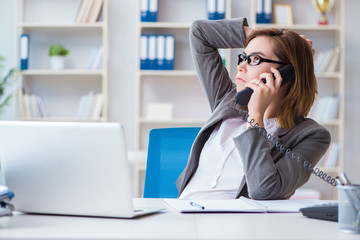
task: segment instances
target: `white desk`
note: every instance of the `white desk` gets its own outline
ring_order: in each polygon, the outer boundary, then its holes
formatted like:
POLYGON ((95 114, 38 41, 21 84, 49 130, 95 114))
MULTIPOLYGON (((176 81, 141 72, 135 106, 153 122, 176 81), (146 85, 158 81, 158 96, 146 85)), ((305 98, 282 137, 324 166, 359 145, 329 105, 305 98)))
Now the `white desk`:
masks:
MULTIPOLYGON (((299 213, 251 214, 245 214, 241 213, 233 214, 180 214, 166 209, 165 211, 157 214, 135 219, 117 219, 86 217, 52 216, 38 215, 16 214, 12 217, 4 217, 0 218, 0 239, 223 239, 318 239, 360 239, 360 235, 347 235, 338 233, 337 228, 337 223, 327 221, 311 219, 304 217, 299 213)), ((163 204, 161 199, 135 199, 137 205, 157 206, 163 204)))

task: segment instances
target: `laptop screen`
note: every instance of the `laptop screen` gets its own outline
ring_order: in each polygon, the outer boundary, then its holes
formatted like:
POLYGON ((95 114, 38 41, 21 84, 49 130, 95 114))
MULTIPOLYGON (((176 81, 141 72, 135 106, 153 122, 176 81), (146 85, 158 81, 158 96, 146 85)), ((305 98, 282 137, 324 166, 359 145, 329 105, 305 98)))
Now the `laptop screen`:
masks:
POLYGON ((12 202, 18 211, 34 213, 101 216, 118 217, 129 217, 133 214, 132 199, 132 184, 130 180, 124 132, 123 126, 118 123, 51 122, 45 122, 6 121, 0 123, 0 151, 2 171, 5 183, 15 196, 12 202))

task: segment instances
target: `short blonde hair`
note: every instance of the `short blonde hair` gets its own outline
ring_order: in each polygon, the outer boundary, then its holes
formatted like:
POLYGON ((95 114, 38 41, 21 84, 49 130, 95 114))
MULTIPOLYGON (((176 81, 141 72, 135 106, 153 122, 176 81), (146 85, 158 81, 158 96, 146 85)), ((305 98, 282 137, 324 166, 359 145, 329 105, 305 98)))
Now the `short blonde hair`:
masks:
POLYGON ((314 67, 312 50, 308 42, 297 33, 290 30, 269 28, 271 29, 259 29, 252 31, 251 35, 246 40, 245 47, 253 39, 259 36, 269 37, 274 43, 274 47, 273 52, 280 60, 282 62, 288 63, 293 65, 295 70, 295 80, 292 82, 288 92, 282 101, 279 116, 278 114, 277 121, 279 126, 288 129, 293 128, 296 122, 306 117, 308 114, 314 102, 316 94, 318 93, 317 83, 314 71, 314 67))

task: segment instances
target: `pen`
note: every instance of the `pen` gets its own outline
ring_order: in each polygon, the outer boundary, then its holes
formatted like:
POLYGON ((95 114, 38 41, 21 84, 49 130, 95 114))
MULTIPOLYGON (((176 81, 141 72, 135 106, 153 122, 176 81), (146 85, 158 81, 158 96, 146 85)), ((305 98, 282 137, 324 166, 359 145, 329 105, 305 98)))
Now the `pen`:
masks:
POLYGON ((349 179, 345 173, 341 173, 340 178, 341 176, 342 181, 344 184, 345 185, 352 185, 350 181, 349 180, 349 179))
POLYGON ((190 203, 191 206, 199 208, 203 210, 205 209, 205 207, 199 204, 192 201, 190 203))

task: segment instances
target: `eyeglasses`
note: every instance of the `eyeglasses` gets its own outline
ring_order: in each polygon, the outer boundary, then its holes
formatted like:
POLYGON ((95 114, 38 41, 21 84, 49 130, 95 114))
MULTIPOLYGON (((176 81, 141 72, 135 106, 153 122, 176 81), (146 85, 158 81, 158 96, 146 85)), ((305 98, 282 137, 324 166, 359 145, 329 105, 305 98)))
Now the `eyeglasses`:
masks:
POLYGON ((263 62, 267 62, 281 64, 287 64, 285 63, 268 59, 263 58, 260 56, 256 54, 244 55, 246 54, 239 54, 238 57, 238 61, 237 65, 240 65, 242 62, 247 61, 248 64, 252 66, 254 66, 258 65, 263 62))

